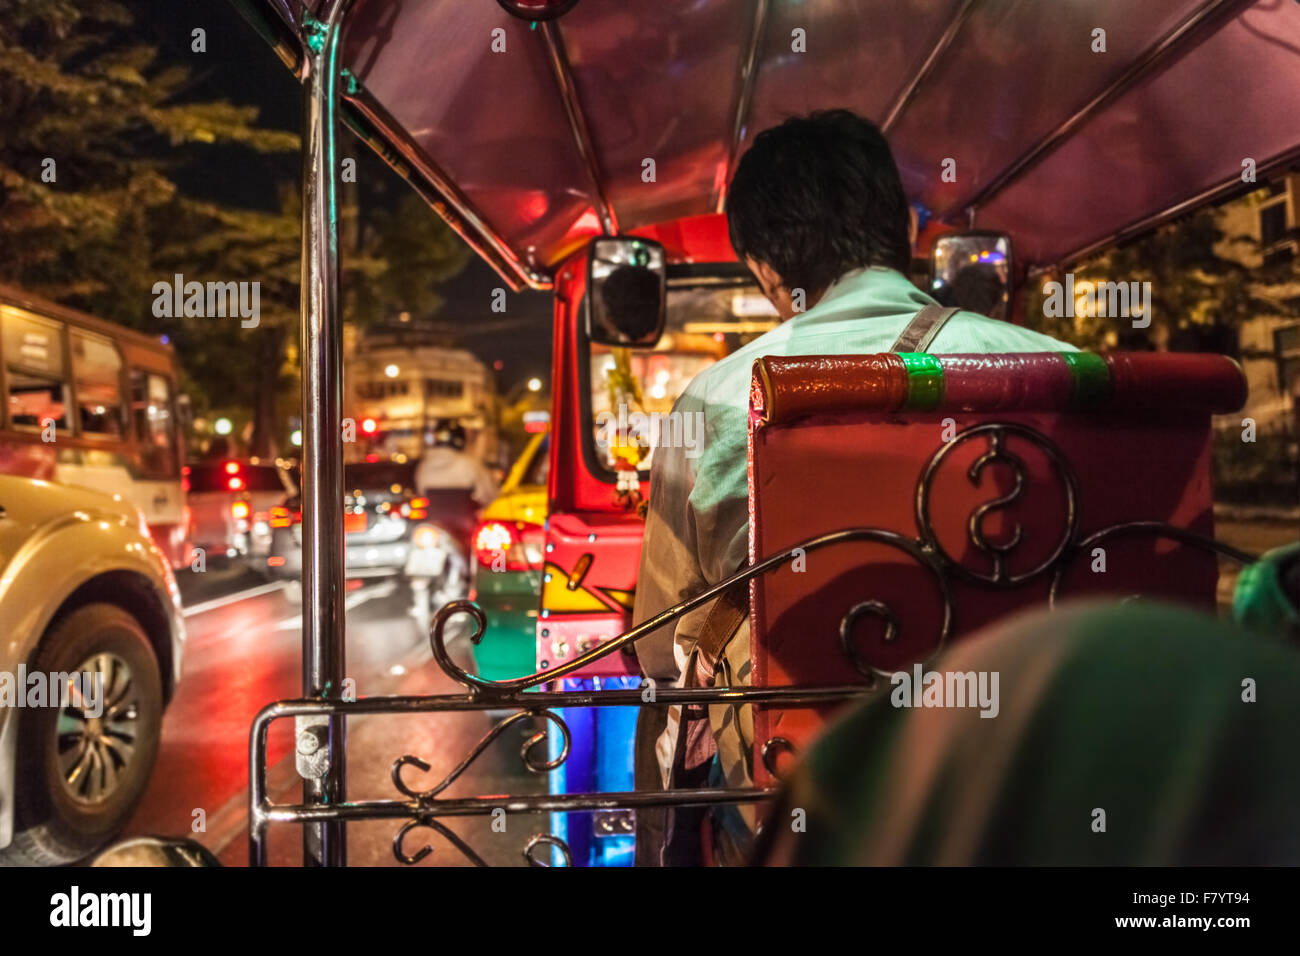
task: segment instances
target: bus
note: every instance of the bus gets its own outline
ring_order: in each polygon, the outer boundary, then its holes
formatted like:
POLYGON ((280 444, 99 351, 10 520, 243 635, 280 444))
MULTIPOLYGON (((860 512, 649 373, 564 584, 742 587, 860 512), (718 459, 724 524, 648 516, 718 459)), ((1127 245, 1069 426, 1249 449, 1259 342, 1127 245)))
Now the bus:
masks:
POLYGON ((357 350, 346 358, 345 414, 355 420, 358 433, 356 444, 348 449, 385 458, 397 456, 418 460, 428 443, 428 434, 439 420, 455 420, 467 431, 467 452, 485 461, 497 460, 495 385, 491 371, 468 351, 435 345, 421 329, 369 330, 357 350))
POLYGON ((0 389, 5 397, 0 414, 0 474, 41 479, 117 495, 139 508, 158 547, 175 568, 188 564, 190 522, 182 474, 183 453, 174 351, 164 337, 148 336, 59 305, 16 288, 0 285, 0 389))

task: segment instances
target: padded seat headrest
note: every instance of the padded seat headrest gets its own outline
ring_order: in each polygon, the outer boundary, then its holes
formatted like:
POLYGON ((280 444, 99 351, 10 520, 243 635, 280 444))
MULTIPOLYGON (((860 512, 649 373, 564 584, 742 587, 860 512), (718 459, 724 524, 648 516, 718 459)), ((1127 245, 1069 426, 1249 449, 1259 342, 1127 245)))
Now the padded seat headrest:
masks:
POLYGON ((971 354, 884 353, 864 355, 765 357, 754 361, 750 411, 757 424, 786 423, 807 415, 864 412, 926 411, 997 412, 1054 412, 1095 410, 1176 411, 1219 415, 1239 410, 1246 401, 1247 385, 1241 368, 1232 358, 1216 354, 1045 352, 1041 353, 971 354))

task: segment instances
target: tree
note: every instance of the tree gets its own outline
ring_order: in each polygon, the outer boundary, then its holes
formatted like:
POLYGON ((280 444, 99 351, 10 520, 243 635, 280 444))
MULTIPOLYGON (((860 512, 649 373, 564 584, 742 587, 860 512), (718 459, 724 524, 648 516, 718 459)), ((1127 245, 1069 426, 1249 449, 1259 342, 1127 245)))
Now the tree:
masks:
MULTIPOLYGON (((0 175, 0 279, 151 334, 166 335, 176 344, 183 384, 197 411, 252 419, 252 453, 272 454, 287 436, 287 422, 298 401, 297 339, 300 232, 296 132, 257 127, 257 107, 196 99, 188 62, 139 40, 129 6, 112 0, 0 0, 0 175), (179 273, 188 280, 259 283, 260 318, 255 328, 244 328, 237 319, 154 315, 153 287, 179 273), (229 201, 246 155, 283 156, 268 167, 277 200, 257 209, 229 201), (191 185, 197 169, 209 186, 201 199, 191 185)), ((440 304, 435 285, 463 269, 469 251, 439 219, 412 195, 398 202, 388 190, 393 174, 364 152, 358 188, 344 189, 340 214, 354 241, 345 245, 344 303, 349 318, 362 325, 401 311, 432 316, 440 304)))
POLYGON ((298 139, 292 132, 254 128, 258 109, 221 102, 180 102, 190 72, 182 66, 158 66, 156 49, 132 40, 130 9, 113 0, 0 0, 0 110, 6 118, 0 135, 0 276, 38 292, 132 326, 149 329, 149 291, 156 276, 153 229, 186 211, 169 171, 192 156, 177 149, 188 144, 233 144, 263 153, 296 151, 298 139))
POLYGON ((1257 239, 1250 235, 1225 233, 1225 206, 1205 209, 1162 227, 1144 237, 1073 266, 1076 290, 1082 283, 1150 282, 1151 327, 1138 331, 1125 319, 1091 313, 1079 303, 1071 316, 1050 316, 1044 308, 1045 296, 1041 284, 1030 284, 1026 291, 1026 312, 1037 329, 1084 347, 1153 347, 1238 354, 1237 338, 1242 322, 1260 315, 1300 318, 1294 291, 1285 292, 1300 281, 1300 268, 1295 260, 1267 261, 1257 239))

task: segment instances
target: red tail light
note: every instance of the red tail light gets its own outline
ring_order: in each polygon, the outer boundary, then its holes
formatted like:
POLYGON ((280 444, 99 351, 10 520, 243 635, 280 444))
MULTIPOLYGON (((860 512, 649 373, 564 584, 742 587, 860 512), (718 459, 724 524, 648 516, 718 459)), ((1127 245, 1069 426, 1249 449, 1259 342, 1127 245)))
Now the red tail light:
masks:
POLYGON ((228 461, 224 466, 226 474, 231 475, 235 475, 239 473, 240 469, 239 463, 234 461, 228 461))
POLYGON ((293 524, 301 522, 301 511, 291 511, 287 508, 283 506, 273 506, 269 511, 270 525, 273 528, 285 528, 289 527, 293 524))
POLYGON ((227 483, 228 485, 228 489, 234 491, 240 490, 244 487, 244 483, 243 479, 237 476, 229 478, 227 483))
POLYGON ((231 512, 232 518, 239 520, 248 518, 251 510, 248 502, 244 501, 237 501, 231 504, 231 512))
POLYGON ((543 544, 544 532, 542 526, 523 522, 493 521, 481 522, 474 531, 473 541, 476 558, 481 565, 491 570, 502 571, 540 570, 543 562, 543 544))

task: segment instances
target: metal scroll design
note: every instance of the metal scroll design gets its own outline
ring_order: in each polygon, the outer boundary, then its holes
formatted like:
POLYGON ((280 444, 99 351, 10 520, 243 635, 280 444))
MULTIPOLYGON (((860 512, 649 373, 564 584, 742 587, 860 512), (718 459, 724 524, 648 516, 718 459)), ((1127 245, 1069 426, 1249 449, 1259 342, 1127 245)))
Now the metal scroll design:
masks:
POLYGON ((970 582, 1002 588, 1015 588, 1045 572, 1063 556, 1078 532, 1078 482, 1061 449, 1041 433, 1015 423, 986 423, 966 429, 944 445, 929 460, 917 485, 915 501, 915 516, 925 547, 937 555, 948 570, 970 582), (1025 572, 1010 575, 1006 568, 1006 558, 1023 542, 1022 527, 1016 523, 1009 542, 991 543, 983 533, 983 519, 994 509, 1012 504, 1022 497, 1026 488, 1025 461, 1005 448, 1008 435, 1017 435, 1035 446, 1048 458, 1065 492, 1065 528, 1055 547, 1041 563, 1025 572), (934 531, 930 514, 930 499, 936 475, 948 456, 964 443, 982 435, 989 437, 989 448, 972 463, 967 472, 970 483, 977 487, 983 470, 996 462, 1011 468, 1015 483, 1010 492, 976 507, 967 519, 967 538, 976 549, 989 557, 993 570, 985 575, 967 567, 944 551, 934 531))
MULTIPOLYGON (((1112 537, 1141 534, 1167 538, 1245 564, 1257 558, 1196 533, 1158 521, 1132 521, 1106 527, 1079 538, 1078 483, 1063 452, 1047 437, 1018 423, 980 423, 958 434, 930 457, 918 478, 915 495, 916 539, 880 528, 851 528, 820 535, 779 551, 560 666, 507 681, 487 681, 459 667, 447 650, 448 621, 467 613, 475 623, 469 640, 479 644, 487 630, 483 610, 469 601, 452 602, 437 611, 430 629, 430 649, 440 669, 465 689, 463 694, 347 700, 303 699, 271 703, 257 715, 250 736, 250 857, 255 866, 267 862, 266 832, 270 823, 391 819, 403 821, 392 842, 393 856, 404 865, 416 865, 434 853, 430 844, 408 853, 406 841, 419 828, 441 836, 471 865, 486 866, 488 862, 444 822, 447 818, 509 813, 620 810, 761 802, 773 798, 775 787, 678 789, 650 792, 552 794, 449 797, 446 793, 509 728, 540 718, 544 728, 520 745, 519 756, 530 773, 543 774, 563 767, 571 751, 572 733, 556 708, 647 706, 640 689, 568 692, 536 689, 616 653, 728 591, 787 565, 795 556, 838 545, 869 543, 898 549, 930 572, 937 585, 944 616, 931 658, 943 652, 954 615, 951 576, 994 589, 1012 588, 1050 573, 1049 605, 1055 606, 1065 575, 1077 557, 1112 537), (409 752, 393 760, 390 777, 400 799, 282 806, 269 801, 265 760, 269 727, 274 720, 306 715, 423 714, 496 710, 514 710, 492 726, 457 765, 431 786, 420 788, 409 780, 408 767, 427 774, 432 764, 409 752), (1063 489, 1066 516, 1061 536, 1043 561, 1026 571, 1011 573, 1007 561, 1025 537, 1017 523, 1006 540, 994 543, 983 533, 986 516, 1021 499, 1028 483, 1026 463, 1006 446, 1012 435, 1033 444, 1048 459, 1063 489), (967 568, 943 549, 930 522, 930 498, 937 473, 956 447, 982 435, 990 445, 967 469, 968 480, 977 487, 984 470, 994 465, 1009 468, 1014 481, 1009 492, 974 508, 967 522, 967 537, 974 549, 989 558, 990 572, 967 568), (552 731, 561 734, 557 755, 546 759, 540 749, 552 731)), ((884 622, 883 642, 895 642, 903 625, 894 611, 879 599, 865 599, 850 606, 839 621, 839 649, 863 682, 836 686, 656 687, 650 707, 761 704, 790 708, 818 707, 867 696, 888 673, 862 658, 852 639, 855 624, 866 615, 884 622)), ((535 833, 518 855, 529 866, 547 866, 547 855, 570 866, 571 848, 556 834, 535 833)), ((777 781, 780 757, 798 757, 790 740, 776 735, 759 747, 763 767, 777 781)))

